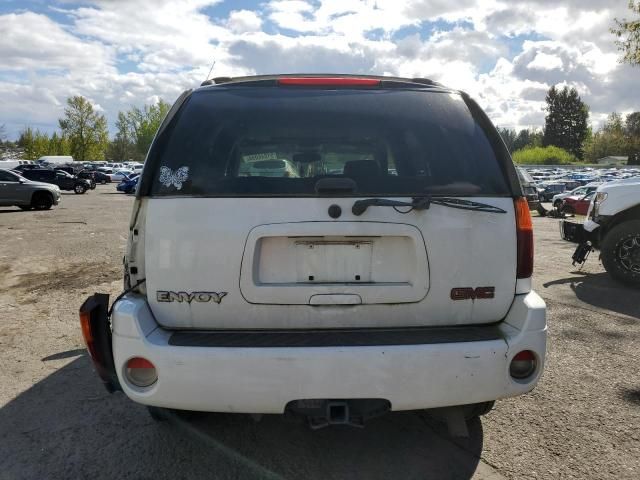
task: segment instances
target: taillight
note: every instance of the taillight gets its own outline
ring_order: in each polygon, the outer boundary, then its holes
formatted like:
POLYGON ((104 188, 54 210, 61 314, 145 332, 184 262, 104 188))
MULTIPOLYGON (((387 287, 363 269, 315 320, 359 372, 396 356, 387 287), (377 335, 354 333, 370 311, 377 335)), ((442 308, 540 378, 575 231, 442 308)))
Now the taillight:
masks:
POLYGON ((531 217, 527 201, 525 197, 518 197, 514 201, 516 220, 517 246, 517 278, 528 278, 532 276, 533 270, 533 258, 534 254, 533 237, 533 229, 531 217))
POLYGON ((291 86, 379 86, 381 82, 380 79, 352 77, 284 77, 277 80, 278 85, 291 86))
POLYGON ((510 374, 514 379, 522 380, 531 376, 536 371, 537 365, 536 355, 531 350, 524 350, 515 355, 512 360, 510 366, 510 374))
POLYGON ((91 312, 81 310, 79 314, 82 334, 88 351, 90 355, 94 362, 101 363, 102 359, 99 351, 97 348, 91 327, 91 312))

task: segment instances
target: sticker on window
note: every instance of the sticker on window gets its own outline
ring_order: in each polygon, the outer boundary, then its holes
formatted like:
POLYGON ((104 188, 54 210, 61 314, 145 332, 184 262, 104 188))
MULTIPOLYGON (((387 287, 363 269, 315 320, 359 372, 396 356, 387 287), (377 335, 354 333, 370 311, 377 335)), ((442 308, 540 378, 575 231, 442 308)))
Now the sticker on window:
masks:
POLYGON ((263 153, 259 153, 247 155, 242 156, 245 162, 254 162, 268 160, 273 160, 278 159, 278 155, 274 152, 267 152, 263 153))
POLYGON ((188 180, 189 172, 189 166, 183 166, 177 169, 175 172, 170 168, 166 166, 160 166, 160 175, 159 180, 165 187, 169 187, 174 186, 177 190, 181 190, 184 183, 188 180))

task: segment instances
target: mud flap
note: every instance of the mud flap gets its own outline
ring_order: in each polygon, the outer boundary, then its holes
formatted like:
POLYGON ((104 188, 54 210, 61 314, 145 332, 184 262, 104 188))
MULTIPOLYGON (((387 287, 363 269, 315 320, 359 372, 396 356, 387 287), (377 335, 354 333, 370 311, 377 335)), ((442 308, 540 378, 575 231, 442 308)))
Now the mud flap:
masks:
POLYGON ((112 348, 112 340, 111 327, 109 319, 109 295, 97 293, 86 299, 80 308, 79 314, 83 337, 95 369, 107 390, 111 393, 122 389, 116 374, 112 348))

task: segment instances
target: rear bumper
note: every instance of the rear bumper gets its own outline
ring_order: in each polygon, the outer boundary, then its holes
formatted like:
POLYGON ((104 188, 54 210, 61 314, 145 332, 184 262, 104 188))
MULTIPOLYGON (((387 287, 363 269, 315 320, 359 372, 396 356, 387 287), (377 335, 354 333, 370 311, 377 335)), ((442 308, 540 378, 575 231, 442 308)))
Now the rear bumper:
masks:
POLYGON ((543 370, 546 344, 545 303, 533 292, 525 295, 517 295, 507 317, 497 326, 501 337, 488 340, 444 343, 366 346, 277 347, 179 346, 170 344, 171 332, 161 328, 155 321, 143 297, 127 296, 116 303, 113 313, 113 350, 116 371, 125 394, 134 401, 148 405, 189 410, 253 413, 283 413, 288 402, 301 399, 336 399, 379 398, 389 400, 393 410, 423 409, 483 402, 522 394, 534 388, 543 370), (139 389, 130 384, 123 375, 125 361, 135 356, 145 357, 157 367, 158 381, 148 389, 139 389), (530 380, 519 382, 509 376, 509 363, 514 355, 524 349, 534 350, 540 365, 530 380))

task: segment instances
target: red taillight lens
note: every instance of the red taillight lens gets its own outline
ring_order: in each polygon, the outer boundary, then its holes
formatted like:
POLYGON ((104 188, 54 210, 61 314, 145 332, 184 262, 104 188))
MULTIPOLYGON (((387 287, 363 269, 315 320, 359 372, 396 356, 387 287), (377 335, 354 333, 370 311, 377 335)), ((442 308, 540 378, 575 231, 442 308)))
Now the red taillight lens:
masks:
POLYGON ((516 220, 517 244, 517 278, 530 278, 533 272, 533 258, 534 254, 533 237, 533 229, 531 217, 526 198, 520 197, 514 200, 516 220))
POLYGON ((510 366, 510 375, 516 379, 525 379, 531 376, 535 371, 537 367, 537 362, 535 354, 529 350, 524 350, 515 355, 512 360, 510 366))
POLYGON ((377 86, 381 83, 379 79, 350 77, 286 77, 278 79, 277 84, 287 86, 377 86))

